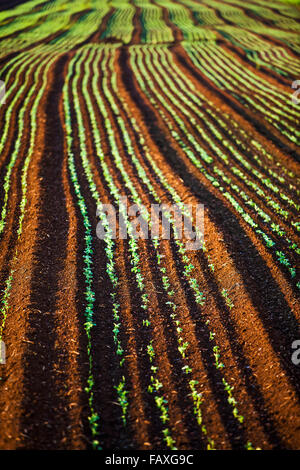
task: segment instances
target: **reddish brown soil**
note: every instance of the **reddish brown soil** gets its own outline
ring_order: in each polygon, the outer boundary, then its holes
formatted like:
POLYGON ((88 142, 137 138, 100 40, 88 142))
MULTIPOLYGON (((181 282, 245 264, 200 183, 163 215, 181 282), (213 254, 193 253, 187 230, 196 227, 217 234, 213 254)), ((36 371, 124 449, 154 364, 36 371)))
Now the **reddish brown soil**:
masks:
MULTIPOLYGON (((256 106, 261 104, 258 84, 253 84, 253 107, 244 101, 241 90, 232 91, 213 80, 202 63, 201 52, 189 53, 187 29, 174 24, 169 10, 158 1, 149 3, 161 9, 160 25, 173 30, 173 43, 147 44, 147 14, 132 1, 135 10, 130 41, 125 43, 113 33, 119 12, 117 6, 104 12, 100 25, 71 38, 65 35, 90 14, 90 10, 73 13, 69 31, 50 31, 30 45, 17 42, 11 47, 18 31, 1 36, 1 68, 26 50, 45 67, 53 52, 57 55, 47 74, 47 85, 37 108, 37 122, 33 122, 34 103, 43 84, 42 72, 35 84, 33 64, 27 84, 12 110, 8 135, 0 159, 0 217, 5 197, 5 175, 18 138, 20 110, 31 87, 37 87, 25 111, 21 145, 9 182, 7 214, 0 238, 0 325, 7 352, 6 364, 0 365, 0 449, 91 449, 96 438, 102 449, 167 449, 163 430, 168 428, 177 449, 244 449, 249 446, 264 449, 300 449, 300 366, 291 361, 293 341, 300 339, 299 262, 299 236, 300 174, 298 146, 279 125, 277 129, 256 106), (161 240, 157 252, 151 239, 138 241, 138 264, 144 287, 139 289, 129 240, 115 240, 112 249, 117 285, 111 283, 106 241, 97 239, 97 202, 116 204, 112 183, 117 194, 128 197, 129 205, 138 199, 148 210, 159 200, 174 205, 174 190, 184 204, 204 204, 205 250, 187 251, 195 279, 206 300, 200 306, 184 273, 186 263, 172 234, 171 240, 161 240), (87 219, 90 223, 93 327, 87 336, 87 219), (113 331, 116 325, 112 303, 119 303, 119 337, 123 350, 124 366, 120 362, 113 331), (194 380, 201 397, 202 425, 197 422, 189 381, 194 380), (124 379, 128 406, 125 426, 116 388, 124 379), (37 128, 25 186, 22 179, 34 124, 37 128), (164 424, 154 396, 166 398, 168 419, 164 424), (241 421, 237 419, 223 383, 229 383, 241 421), (22 233, 17 233, 24 191, 26 195, 22 233), (295 276, 278 258, 278 252, 284 252, 295 271, 295 276), (91 412, 99 417, 97 436, 92 436, 91 412), (158 394, 149 392, 154 374, 161 384, 158 394), (189 344, 185 358, 178 349, 180 336, 189 344), (72 68, 86 52, 91 65, 72 68), (10 274, 12 281, 5 311, 5 286, 10 274), (170 299, 176 303, 177 325, 171 315, 170 299), (213 164, 203 160, 198 148, 213 157, 213 164), (219 352, 223 367, 215 367, 215 347, 219 352), (137 47, 141 49, 142 67, 136 66, 137 47), (148 294, 148 309, 142 309, 142 294, 148 294), (276 243, 272 248, 261 235, 262 231, 276 243), (233 168, 240 170, 254 186, 239 177, 233 168), (239 210, 230 202, 225 193, 235 197, 239 210), (95 63, 100 77, 93 88, 95 63), (290 213, 286 217, 274 209, 275 205, 290 213), (99 94, 105 113, 99 108, 95 93, 99 94), (87 385, 92 376, 92 395, 87 394, 87 385), (151 363, 149 352, 150 343, 156 356, 151 363), (170 285, 166 291, 161 267, 170 285), (97 131, 100 137, 101 155, 97 150, 97 131), (187 363, 192 370, 187 375, 182 370, 187 363), (112 69, 106 59, 106 53, 113 58, 112 69), (201 167, 190 159, 192 151, 201 167), (77 77, 76 97, 72 86, 77 77), (39 49, 44 43, 50 52, 39 49), (252 217, 252 227, 244 215, 252 217), (200 67, 192 61, 197 56, 200 67), (65 102, 71 109, 66 113, 65 102), (230 297, 230 306, 224 292, 230 297)), ((203 3, 217 13, 218 29, 209 23, 202 26, 215 33, 218 50, 230 55, 241 70, 251 72, 266 85, 276 88, 277 108, 266 93, 264 106, 275 114, 284 108, 282 122, 290 122, 290 134, 297 129, 296 107, 287 102, 294 77, 288 67, 284 75, 277 64, 257 66, 248 50, 220 34, 220 24, 238 25, 223 18, 222 9, 203 3)), ((292 62, 298 60, 298 48, 268 32, 268 27, 287 32, 266 18, 260 18, 266 32, 257 37, 284 49, 292 62)), ((232 2, 219 1, 220 7, 238 6, 243 14, 260 22, 256 13, 232 2)), ((176 1, 187 12, 193 27, 201 27, 191 7, 176 1)), ((1 127, 14 94, 0 108, 1 127)), ((35 23, 22 30, 25 36, 36 27, 35 23)), ((26 69, 20 74, 20 85, 24 82, 26 69)), ((42 11, 42 4, 34 6, 36 12, 42 11)), ((4 23, 12 27, 13 18, 4 23)), ((6 1, 0 9, 10 7, 6 1)), ((239 31, 246 35, 247 27, 239 31)))

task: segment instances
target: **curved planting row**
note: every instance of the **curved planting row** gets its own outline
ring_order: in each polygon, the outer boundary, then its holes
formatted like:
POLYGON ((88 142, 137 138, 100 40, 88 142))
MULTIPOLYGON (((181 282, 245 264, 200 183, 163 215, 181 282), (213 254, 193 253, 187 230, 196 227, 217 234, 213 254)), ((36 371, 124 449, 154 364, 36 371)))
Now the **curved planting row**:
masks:
MULTIPOLYGON (((225 190, 214 175, 207 172, 205 163, 211 166, 213 159, 201 146, 194 137, 194 133, 191 133, 180 118, 179 108, 187 114, 188 113, 182 105, 177 105, 176 115, 173 113, 171 105, 166 100, 164 96, 168 97, 168 90, 160 79, 158 73, 154 78, 158 82, 160 89, 165 89, 165 95, 158 93, 148 71, 152 69, 151 65, 147 62, 148 48, 145 61, 149 69, 145 68, 141 58, 141 52, 140 48, 136 48, 134 53, 137 54, 137 62, 139 69, 144 76, 144 82, 137 68, 135 71, 137 79, 142 90, 144 90, 151 101, 165 121, 170 131, 183 149, 185 150, 188 157, 204 174, 215 186, 220 188, 224 195, 238 212, 242 215, 243 219, 259 234, 265 242, 266 246, 270 248, 274 246, 274 242, 258 225, 239 203, 232 194, 225 190), (185 143, 181 139, 180 135, 170 120, 169 121, 163 111, 164 107, 174 118, 175 122, 193 147, 189 148, 187 148, 185 143), (145 82, 150 87, 151 96, 145 87, 145 82), (201 161, 195 156, 200 155, 201 161), (158 99, 161 105, 156 104, 158 99)), ((292 277, 296 276, 295 266, 292 266, 290 262, 282 251, 276 251, 279 262, 288 268, 292 277)), ((270 221, 270 217, 264 214, 258 206, 252 203, 257 210, 264 223, 270 221)), ((270 228, 280 236, 287 235, 274 223, 270 228)), ((203 139, 208 140, 208 134, 201 129, 198 129, 203 139)), ((298 255, 300 250, 295 242, 289 242, 298 255)), ((223 176, 217 168, 213 167, 213 172, 219 176, 223 176)), ((173 105, 178 103, 173 94, 172 99, 173 105)), ((248 196, 245 195, 246 202, 251 203, 248 196)), ((210 150, 216 152, 216 146, 210 150)), ((240 193, 237 186, 235 192, 240 193)), ((226 182, 231 184, 231 179, 226 182)), ((132 59, 135 60, 135 54, 132 59)), ((183 96, 181 92, 181 101, 183 96)), ((133 68, 135 66, 133 61, 133 68)))

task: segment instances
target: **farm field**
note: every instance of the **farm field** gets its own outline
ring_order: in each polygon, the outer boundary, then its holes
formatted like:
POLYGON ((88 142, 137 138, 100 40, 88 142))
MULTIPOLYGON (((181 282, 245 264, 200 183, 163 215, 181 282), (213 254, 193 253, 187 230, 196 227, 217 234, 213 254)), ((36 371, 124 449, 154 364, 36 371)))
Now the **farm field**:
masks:
MULTIPOLYGON (((72 449, 205 450, 300 449, 300 262, 300 163, 299 140, 300 102, 294 82, 300 79, 300 2, 249 0, 77 0, 33 0, 0 2, 0 119, 0 339, 6 354, 0 365, 0 449, 72 449), (133 235, 131 219, 121 203, 126 200, 140 208, 140 220, 146 221, 154 203, 180 207, 204 205, 204 242, 199 249, 190 250, 186 239, 176 238, 176 217, 170 217, 170 240, 161 236, 138 239, 133 235), (116 207, 128 233, 127 238, 115 237, 104 211, 105 203, 116 207), (99 225, 105 229, 105 237, 99 237, 99 225)), ((197 230, 195 213, 187 215, 191 227, 197 230)))

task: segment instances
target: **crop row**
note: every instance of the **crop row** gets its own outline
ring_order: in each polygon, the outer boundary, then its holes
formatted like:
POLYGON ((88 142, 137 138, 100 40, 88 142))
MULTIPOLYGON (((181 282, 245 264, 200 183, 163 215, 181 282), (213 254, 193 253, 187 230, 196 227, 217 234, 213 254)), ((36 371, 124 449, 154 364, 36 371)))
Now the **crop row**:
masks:
MULTIPOLYGON (((282 191, 282 194, 277 186, 278 182, 283 183, 283 187, 287 188, 287 181, 275 171, 271 171, 269 167, 265 166, 257 154, 258 150, 271 161, 273 160, 272 156, 263 149, 259 143, 252 139, 251 144, 255 159, 264 172, 268 172, 267 178, 251 164, 243 155, 249 148, 249 137, 245 131, 226 113, 215 112, 213 104, 197 91, 197 93, 193 84, 175 64, 169 51, 162 47, 156 50, 159 55, 159 60, 155 60, 158 65, 160 61, 164 68, 171 68, 174 72, 174 80, 177 87, 172 85, 172 81, 168 80, 168 85, 172 90, 183 102, 181 106, 184 105, 200 119, 204 126, 208 126, 209 128, 216 137, 216 142, 220 141, 232 151, 233 156, 247 171, 252 173, 252 175, 257 182, 261 182, 270 190, 284 201, 295 208, 299 211, 300 207, 282 191), (208 105, 204 112, 200 111, 205 101, 208 105), (235 146, 243 152, 237 152, 230 142, 234 142, 235 146), (276 179, 275 183, 270 182, 269 175, 276 179), (184 89, 185 96, 178 92, 179 89, 184 89), (228 137, 229 141, 225 138, 224 129, 228 137), (234 126, 234 133, 230 128, 234 126)), ((216 146, 212 147, 227 165, 229 159, 223 154, 219 154, 216 146)), ((195 127, 199 133, 203 132, 200 125, 191 117, 190 122, 195 123, 195 127)), ((297 193, 297 188, 293 185, 289 187, 297 193)), ((290 172, 289 177, 294 178, 294 174, 290 172)), ((207 140, 206 134, 202 133, 203 138, 207 140)), ((284 167, 280 167, 281 172, 284 167)))
MULTIPOLYGON (((141 89, 147 96, 162 117, 169 129, 171 134, 191 161, 205 176, 215 187, 219 189, 243 218, 260 236, 265 242, 267 247, 273 247, 274 243, 269 236, 260 229, 258 225, 236 200, 233 196, 226 191, 215 176, 207 171, 206 166, 211 164, 213 160, 201 146, 198 142, 194 145, 195 139, 194 135, 189 132, 179 113, 174 113, 174 107, 176 99, 173 93, 172 98, 172 106, 167 102, 166 97, 170 91, 162 81, 157 73, 155 79, 158 84, 158 88, 148 73, 153 67, 149 60, 149 47, 145 55, 146 68, 142 59, 142 51, 137 47, 133 47, 131 56, 132 58, 131 64, 141 89), (181 129, 187 140, 194 146, 195 150, 192 150, 191 145, 187 146, 178 133, 181 129), (164 112, 165 108, 176 124, 175 128, 171 121, 164 112), (163 90, 164 94, 158 91, 158 89, 163 90), (198 157, 201 157, 201 161, 198 157)), ((287 267, 292 277, 295 277, 295 270, 286 256, 284 264, 281 257, 275 253, 280 263, 287 267)), ((202 135, 204 139, 204 133, 202 129, 202 135)), ((184 108, 179 108, 184 112, 184 108)), ((159 67, 158 61, 156 66, 159 67)))
MULTIPOLYGON (((17 234, 18 240, 20 239, 23 229, 23 222, 25 214, 27 201, 27 175, 30 162, 34 154, 35 142, 37 130, 37 121, 38 107, 41 99, 46 89, 49 70, 56 58, 55 56, 51 57, 43 58, 37 69, 38 73, 42 71, 42 84, 38 92, 35 96, 31 110, 30 117, 30 140, 22 168, 21 177, 21 198, 19 208, 19 212, 17 234)), ((18 257, 18 246, 17 244, 10 264, 9 273, 5 282, 5 286, 1 300, 0 315, 1 320, 0 333, 0 341, 2 337, 10 307, 9 300, 10 299, 11 289, 14 277, 15 267, 18 257)), ((35 73, 35 79, 37 80, 39 74, 35 73)), ((28 106, 28 101, 24 105, 28 106)))
POLYGON ((187 44, 185 48, 192 60, 195 66, 198 68, 216 84, 221 89, 229 90, 229 92, 246 106, 255 109, 265 116, 267 120, 283 134, 293 142, 297 142, 297 138, 300 134, 295 127, 295 123, 297 123, 297 114, 290 104, 290 96, 288 93, 284 94, 274 89, 273 85, 263 85, 259 79, 252 77, 249 70, 246 75, 241 69, 240 65, 236 64, 233 57, 227 57, 224 49, 220 50, 219 46, 207 47, 187 44), (280 96, 280 101, 276 98, 280 96), (239 90, 238 94, 235 90, 239 90), (290 105, 284 104, 284 102, 290 105))
POLYGON ((111 6, 115 9, 110 17, 105 29, 101 35, 101 39, 114 38, 120 40, 125 43, 129 43, 131 39, 134 28, 133 22, 133 18, 135 14, 135 10, 133 6, 127 1, 122 1, 121 5, 118 1, 112 1, 111 6))
MULTIPOLYGON (((115 94, 119 99, 135 131, 140 144, 148 161, 164 187, 171 194, 173 201, 184 211, 184 204, 174 189, 167 181, 151 157, 151 153, 142 136, 142 133, 133 115, 119 91, 116 82, 116 72, 111 64, 111 77, 112 84, 115 94)), ((162 276, 162 282, 163 288, 169 297, 168 305, 172 312, 170 318, 174 322, 177 333, 178 349, 183 359, 186 359, 188 344, 182 336, 182 330, 180 323, 176 314, 179 308, 174 298, 174 293, 171 288, 171 282, 167 274, 167 265, 162 266, 164 258, 164 254, 160 250, 160 243, 158 239, 153 239, 153 245, 156 255, 157 263, 162 276)), ((131 145, 130 137, 119 115, 119 109, 113 101, 113 99, 110 95, 109 100, 117 116, 117 119, 122 130, 125 144, 128 152, 140 178, 148 189, 153 198, 156 203, 161 203, 160 199, 149 179, 139 159, 131 145)), ((178 250, 178 256, 182 261, 184 268, 183 273, 189 285, 196 302, 200 309, 204 304, 205 295, 201 291, 196 278, 193 275, 194 268, 188 255, 184 243, 175 237, 174 241, 178 250)), ((237 403, 232 397, 232 391, 233 389, 223 377, 223 381, 224 387, 228 394, 229 401, 233 406, 233 415, 242 423, 243 417, 239 414, 236 407, 237 403)), ((196 382, 190 381, 191 394, 194 400, 194 411, 197 410, 197 416, 198 424, 202 423, 202 420, 199 407, 199 396, 195 390, 196 382)), ((186 364, 183 369, 185 374, 193 371, 191 365, 186 364)), ((175 236, 176 234, 176 225, 173 217, 169 217, 175 236)), ((218 346, 216 345, 213 348, 218 360, 220 358, 218 346)), ((215 366, 218 370, 225 366, 216 360, 215 366)), ((214 333, 211 330, 210 334, 211 340, 215 337, 214 333)), ((134 198, 136 204, 141 204, 141 200, 134 198)), ((208 445, 210 448, 214 445, 210 439, 208 445)), ((168 214, 163 212, 166 218, 168 214)), ((202 431, 205 431, 202 425, 202 431)))

